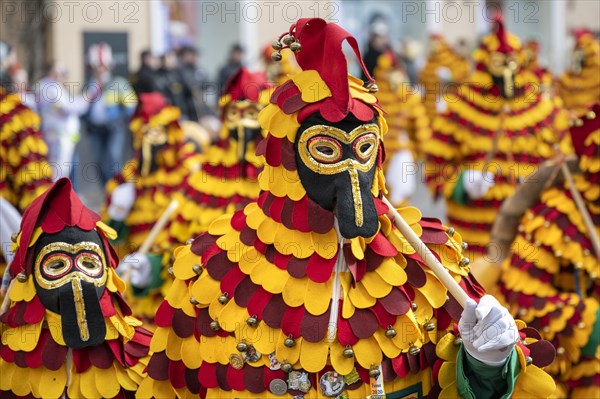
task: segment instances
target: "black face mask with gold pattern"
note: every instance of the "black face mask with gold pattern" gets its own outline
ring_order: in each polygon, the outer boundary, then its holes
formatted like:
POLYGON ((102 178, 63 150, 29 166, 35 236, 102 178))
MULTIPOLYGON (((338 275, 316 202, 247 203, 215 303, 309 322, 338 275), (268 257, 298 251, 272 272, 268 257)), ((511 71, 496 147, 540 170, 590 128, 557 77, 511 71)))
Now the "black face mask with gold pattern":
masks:
POLYGON ((515 96, 515 77, 518 67, 517 62, 509 55, 495 52, 491 54, 488 66, 488 70, 492 77, 494 83, 500 90, 502 97, 509 100, 515 96))
POLYGON ((161 126, 146 129, 143 134, 141 145, 140 172, 142 176, 145 176, 156 171, 158 167, 157 162, 157 157, 159 152, 167 144, 167 135, 165 127, 161 126))
POLYGON ((107 277, 107 264, 102 242, 97 231, 84 231, 74 227, 68 227, 58 233, 41 235, 36 244, 34 256, 34 281, 38 295, 43 305, 49 310, 61 315, 62 326, 49 326, 49 328, 61 328, 64 340, 68 347, 76 349, 101 344, 105 339, 106 327, 99 301, 106 287, 107 277))
POLYGON ((262 107, 257 104, 247 100, 243 100, 230 103, 226 106, 224 122, 228 130, 230 140, 237 142, 238 161, 243 164, 245 161, 245 156, 248 145, 251 141, 256 141, 261 138, 261 128, 258 119, 258 113, 262 107))
POLYGON ((352 238, 360 236, 367 238, 373 236, 378 231, 378 216, 371 190, 375 176, 380 138, 379 128, 375 120, 366 123, 358 120, 350 115, 341 121, 333 124, 322 118, 318 113, 307 118, 301 125, 295 142, 296 158, 299 176, 309 198, 325 209, 335 212, 337 217, 341 235, 346 238, 352 238))

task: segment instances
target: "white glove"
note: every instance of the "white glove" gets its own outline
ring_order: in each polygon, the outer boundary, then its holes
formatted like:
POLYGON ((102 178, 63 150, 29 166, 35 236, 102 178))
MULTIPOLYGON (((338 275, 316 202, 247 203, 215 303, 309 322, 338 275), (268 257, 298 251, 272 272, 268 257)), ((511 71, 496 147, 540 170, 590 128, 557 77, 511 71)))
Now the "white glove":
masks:
POLYGON ((491 187, 495 186, 495 177, 492 173, 486 172, 484 173, 480 171, 468 168, 464 175, 463 180, 463 185, 465 190, 471 199, 479 199, 483 197, 491 187))
POLYGON ((108 209, 108 214, 111 219, 115 221, 123 221, 130 212, 136 198, 135 185, 134 183, 124 183, 115 188, 111 195, 111 203, 108 209))
POLYGON ((416 189, 417 174, 418 172, 417 167, 412 152, 408 150, 400 150, 393 155, 386 172, 386 181, 391 190, 389 199, 393 205, 399 204, 404 200, 412 196, 416 189))
POLYGON ((519 333, 515 321, 506 308, 501 305, 492 295, 484 295, 478 304, 472 299, 467 299, 458 327, 466 351, 474 358, 488 365, 493 366, 503 365, 511 354, 514 347, 519 339, 519 333))
POLYGON ((117 274, 121 277, 128 276, 129 282, 134 286, 138 288, 145 288, 152 282, 152 268, 149 257, 147 255, 134 252, 124 257, 121 261, 117 269, 117 274))

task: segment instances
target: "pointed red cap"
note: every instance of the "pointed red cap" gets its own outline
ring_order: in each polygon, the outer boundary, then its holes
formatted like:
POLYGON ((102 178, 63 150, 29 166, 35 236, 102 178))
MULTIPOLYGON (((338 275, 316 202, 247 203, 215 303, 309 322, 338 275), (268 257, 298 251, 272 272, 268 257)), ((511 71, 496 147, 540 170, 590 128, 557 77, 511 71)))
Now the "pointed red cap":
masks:
MULTIPOLYGON (((66 227, 77 227, 83 230, 90 231, 96 228, 96 223, 100 220, 100 216, 86 207, 73 190, 71 182, 68 178, 61 178, 44 193, 35 199, 25 211, 21 223, 21 234, 18 248, 10 268, 12 278, 24 270, 28 275, 31 271, 31 262, 26 261, 30 243, 36 228, 41 227, 44 233, 51 234, 58 233, 66 227)), ((108 254, 107 241, 103 234, 99 232, 108 254)))
POLYGON ((139 101, 138 106, 134 115, 133 118, 142 118, 144 123, 149 123, 150 118, 158 114, 165 108, 169 106, 165 98, 161 93, 157 92, 153 92, 151 93, 141 93, 138 99, 139 101))
POLYGON ((316 70, 331 91, 333 101, 342 114, 347 115, 349 111, 350 101, 350 95, 347 72, 348 70, 347 61, 342 49, 342 43, 346 40, 353 50, 362 69, 369 81, 374 82, 362 59, 357 41, 351 34, 335 23, 328 23, 324 20, 319 18, 305 18, 298 21, 290 30, 298 40, 302 47, 301 51, 295 53, 297 62, 303 71, 316 70))
POLYGON ((573 29, 572 33, 576 40, 577 41, 578 41, 583 37, 587 35, 592 35, 592 33, 589 29, 585 28, 575 28, 577 29, 573 29))
POLYGON ((231 101, 236 101, 246 99, 254 102, 258 102, 262 91, 272 86, 272 84, 268 82, 265 72, 251 72, 245 68, 240 68, 240 70, 231 77, 226 84, 223 90, 223 95, 229 94, 231 97, 231 101))
POLYGON ((508 42, 508 36, 506 31, 502 14, 498 13, 494 19, 496 26, 496 31, 495 33, 499 43, 499 46, 496 51, 502 53, 506 54, 510 53, 514 50, 508 42))

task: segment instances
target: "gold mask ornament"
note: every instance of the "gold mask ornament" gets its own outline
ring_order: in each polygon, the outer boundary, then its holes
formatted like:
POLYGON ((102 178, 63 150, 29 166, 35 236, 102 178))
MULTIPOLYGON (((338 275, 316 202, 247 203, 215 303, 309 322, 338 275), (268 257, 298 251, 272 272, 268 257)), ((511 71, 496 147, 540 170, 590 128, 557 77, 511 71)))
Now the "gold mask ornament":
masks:
POLYGON ((312 126, 303 132, 298 143, 299 154, 302 161, 310 170, 318 174, 327 175, 333 175, 345 172, 349 173, 354 206, 356 224, 359 228, 364 224, 363 205, 363 200, 361 195, 358 172, 369 172, 377 160, 380 137, 379 127, 375 124, 367 124, 356 127, 349 133, 333 126, 321 125, 312 126), (353 157, 344 157, 342 144, 349 145, 352 149, 353 157))

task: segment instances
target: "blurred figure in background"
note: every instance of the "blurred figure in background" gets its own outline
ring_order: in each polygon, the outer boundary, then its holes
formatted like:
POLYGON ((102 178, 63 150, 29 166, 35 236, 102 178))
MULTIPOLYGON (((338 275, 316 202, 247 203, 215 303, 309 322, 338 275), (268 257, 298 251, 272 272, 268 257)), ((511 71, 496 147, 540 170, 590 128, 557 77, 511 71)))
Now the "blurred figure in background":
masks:
MULTIPOLYGON (((157 90, 165 97, 170 104, 182 110, 186 107, 183 82, 178 69, 178 60, 175 52, 169 51, 160 57, 160 67, 157 72, 156 77, 157 90)), ((187 119, 184 114, 183 119, 187 119)))
POLYGON ((198 121, 207 116, 214 115, 213 110, 207 105, 204 90, 210 83, 207 74, 200 68, 198 59, 199 55, 198 51, 194 47, 189 46, 179 49, 179 55, 180 66, 179 71, 183 83, 185 106, 181 111, 184 118, 193 121, 198 121))
MULTIPOLYGON (((389 26, 381 19, 375 17, 369 28, 370 32, 367 49, 365 53, 364 60, 365 65, 369 74, 373 75, 380 56, 387 51, 391 51, 391 47, 389 41, 389 26)), ((363 72, 361 78, 364 82, 368 80, 363 72)))
POLYGON ((74 96, 64 85, 69 72, 63 64, 55 62, 48 66, 46 76, 41 79, 35 87, 35 94, 37 109, 42 121, 41 127, 42 135, 48 147, 48 160, 54 169, 54 180, 70 176, 74 149, 80 137, 80 116, 87 112, 90 104, 82 95, 74 96))
POLYGON ((129 120, 137 105, 137 97, 133 89, 126 79, 118 76, 113 76, 111 72, 112 54, 111 47, 105 43, 91 45, 88 51, 88 62, 92 70, 93 76, 86 86, 88 100, 92 102, 87 112, 83 116, 93 152, 96 156, 94 160, 99 169, 101 182, 103 186, 124 164, 126 138, 129 124, 129 120))
POLYGON ((144 93, 149 93, 157 91, 156 78, 156 72, 159 66, 159 61, 157 57, 153 55, 150 50, 145 50, 141 52, 140 59, 140 68, 131 78, 131 82, 137 94, 144 93))
POLYGON ((218 82, 219 86, 219 91, 222 91, 231 77, 242 68, 243 64, 243 60, 244 50, 240 44, 234 44, 230 50, 228 59, 225 65, 220 69, 219 74, 218 82))
POLYGON ((12 47, 6 42, 0 40, 0 86, 6 90, 12 92, 13 78, 13 74, 14 68, 18 65, 17 63, 16 54, 12 47))

